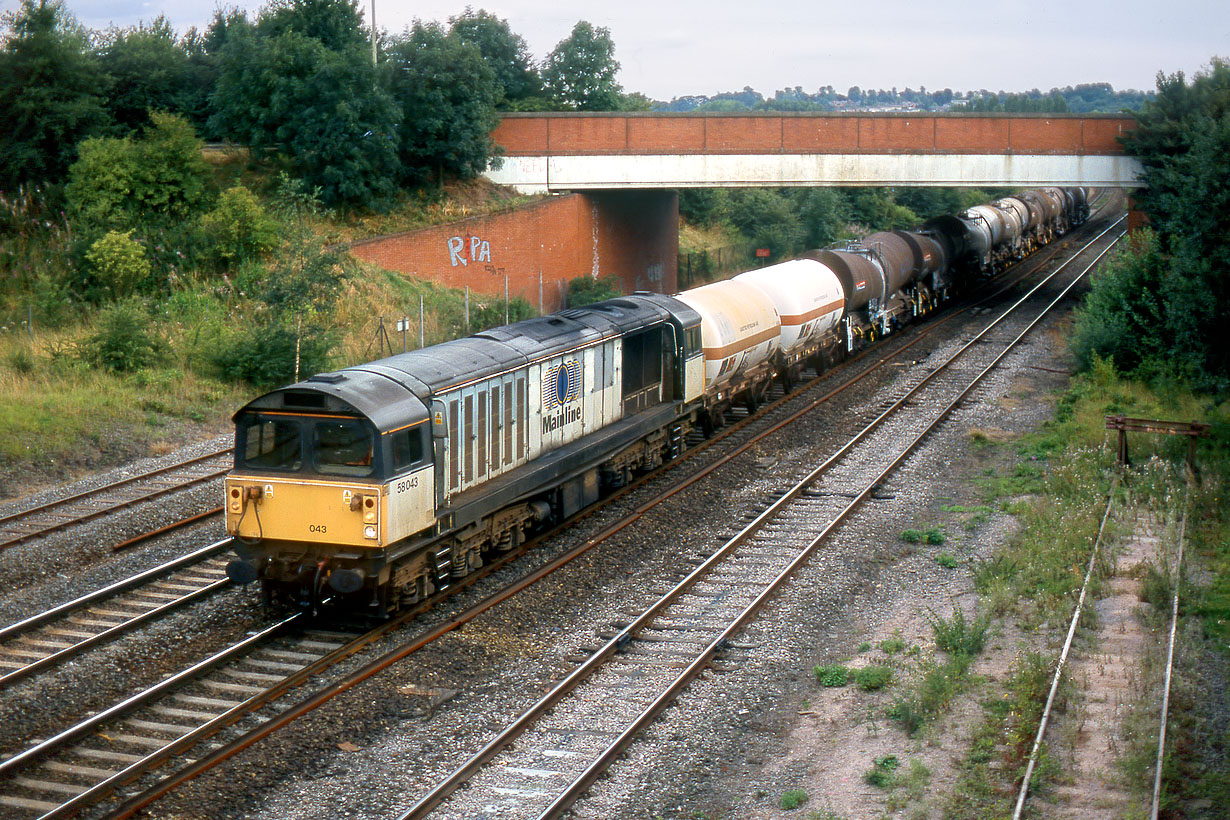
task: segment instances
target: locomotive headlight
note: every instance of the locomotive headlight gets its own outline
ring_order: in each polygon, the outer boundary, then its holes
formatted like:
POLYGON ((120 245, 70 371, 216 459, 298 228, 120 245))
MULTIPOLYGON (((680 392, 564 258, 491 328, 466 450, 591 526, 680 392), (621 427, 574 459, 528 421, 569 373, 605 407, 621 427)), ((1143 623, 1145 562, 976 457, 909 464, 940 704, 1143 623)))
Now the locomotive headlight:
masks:
POLYGON ((236 513, 241 512, 241 490, 237 487, 232 487, 229 492, 229 508, 231 512, 236 513))
MULTIPOLYGON (((368 497, 363 500, 364 518, 365 523, 374 523, 376 520, 375 499, 368 497)), ((374 537, 374 530, 372 535, 367 537, 374 537)))
POLYGON ((377 536, 377 530, 376 526, 372 525, 368 525, 364 527, 364 534, 365 538, 371 539, 375 539, 377 536))

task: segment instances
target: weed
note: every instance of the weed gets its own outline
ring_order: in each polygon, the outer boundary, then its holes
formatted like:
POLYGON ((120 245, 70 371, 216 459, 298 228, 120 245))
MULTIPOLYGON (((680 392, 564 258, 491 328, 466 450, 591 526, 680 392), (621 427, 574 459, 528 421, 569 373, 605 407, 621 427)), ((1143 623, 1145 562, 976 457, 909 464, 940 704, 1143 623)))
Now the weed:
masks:
POLYGON ((861 689, 867 691, 873 691, 881 689, 891 681, 894 671, 888 666, 871 666, 855 670, 853 676, 855 684, 861 689))
POLYGON ((887 755, 875 758, 873 765, 863 776, 864 781, 871 785, 879 788, 888 789, 892 787, 896 779, 895 771, 899 768, 900 763, 896 755, 887 755))
POLYGON ((791 789, 782 794, 779 801, 779 806, 784 810, 794 810, 808 801, 808 794, 802 789, 791 789))
POLYGON ((1160 569, 1151 562, 1144 566, 1144 575, 1138 599, 1158 609, 1165 609, 1170 606, 1173 593, 1173 578, 1165 566, 1160 569))
POLYGON ((34 355, 29 347, 22 346, 14 349, 6 356, 8 366, 16 373, 23 376, 29 375, 34 372, 36 361, 34 355))
POLYGON ((951 619, 945 619, 934 613, 929 613, 928 618, 933 630, 937 648, 952 655, 977 655, 983 650, 990 621, 989 613, 968 621, 960 607, 955 607, 951 619))
POLYGON ((900 637, 899 630, 895 632, 893 637, 883 640, 879 644, 879 648, 886 654, 890 656, 904 651, 905 646, 905 641, 900 637))
POLYGON ((945 568, 950 569, 955 569, 959 563, 955 557, 946 552, 943 552, 935 558, 936 563, 945 568))
POLYGON ((857 649, 858 652, 862 653, 870 650, 872 646, 870 642, 865 641, 860 643, 857 649))
POLYGON ((904 530, 901 534, 901 538, 908 543, 917 543, 921 542, 930 545, 942 545, 946 540, 946 536, 940 528, 934 526, 924 530, 914 529, 910 529, 904 530))
POLYGON ((846 666, 839 664, 830 664, 826 665, 816 665, 813 670, 817 680, 822 686, 829 687, 836 687, 845 686, 849 679, 849 671, 846 666))
POLYGON ((972 661, 969 655, 957 654, 941 664, 931 663, 925 665, 922 677, 906 691, 887 710, 888 716, 899 722, 909 735, 914 735, 931 720, 947 709, 953 699, 967 688, 972 682, 969 670, 972 661))

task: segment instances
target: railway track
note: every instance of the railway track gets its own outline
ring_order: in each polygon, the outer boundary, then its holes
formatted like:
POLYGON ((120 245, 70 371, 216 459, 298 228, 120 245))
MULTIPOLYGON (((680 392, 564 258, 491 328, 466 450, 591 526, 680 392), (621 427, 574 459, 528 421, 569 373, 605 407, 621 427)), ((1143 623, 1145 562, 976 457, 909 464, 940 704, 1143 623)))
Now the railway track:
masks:
POLYGON ((1029 300, 1024 297, 930 373, 887 403, 887 407, 835 454, 793 486, 702 564, 608 641, 555 687, 401 815, 398 820, 485 815, 550 818, 564 814, 683 690, 727 649, 760 609, 825 542, 858 505, 873 493, 943 420, 1105 254, 1112 242, 1013 338, 1001 348, 990 334, 1000 323, 1029 300))
MULTIPOLYGON (((22 816, 57 817, 73 814, 83 806, 110 795, 113 799, 129 783, 141 791, 111 816, 127 816, 183 781, 218 763, 345 690, 480 614, 557 569, 638 518, 651 505, 644 505, 622 521, 459 616, 455 616, 368 665, 342 678, 334 668, 338 663, 462 588, 468 587, 532 547, 532 543, 412 611, 372 632, 350 639, 311 659, 311 652, 253 644, 221 654, 283 652, 281 661, 257 654, 258 663, 229 672, 219 667, 218 674, 269 684, 260 692, 234 692, 249 696, 240 701, 189 694, 190 703, 211 708, 197 711, 202 721, 191 725, 185 712, 194 712, 174 703, 177 688, 192 685, 203 674, 215 674, 213 665, 198 664, 156 687, 158 693, 136 696, 57 735, 60 745, 38 744, 0 764, 0 804, 23 809, 22 816), (90 766, 74 759, 83 737, 101 731, 106 738, 121 733, 129 744, 144 745, 147 755, 113 748, 113 766, 90 766), (255 717, 260 710, 275 711, 271 705, 291 689, 310 681, 318 693, 272 717, 255 717), (227 739, 216 738, 206 747, 201 743, 241 721, 261 725, 227 739), (180 769, 174 776, 149 785, 146 779, 155 766, 180 769), (137 709, 147 709, 178 721, 131 716, 137 709), (132 720, 154 733, 151 737, 133 733, 132 720), (277 673, 253 671, 263 663, 277 673), (52 796, 69 794, 68 800, 57 804, 52 796), (151 752, 155 740, 164 745, 151 752)), ((296 641, 289 632, 303 627, 303 620, 290 619, 262 637, 262 641, 296 641)), ((808 402, 788 418, 768 424, 758 436, 765 436, 822 402, 827 396, 808 402)), ((754 444, 754 440, 735 447, 699 472, 707 473, 754 444)), ((896 350, 885 352, 872 367, 879 366, 907 349, 910 342, 896 350)), ((801 390, 782 397, 770 410, 782 408, 805 391, 801 390)), ((832 392, 837 393, 863 377, 860 373, 832 392)), ((86 755, 106 756, 92 745, 86 755)), ((728 435, 744 425, 737 423, 723 432, 728 435)))
POLYGON ((28 677, 59 665, 90 649, 112 641, 140 626, 228 587, 231 582, 226 576, 224 554, 231 543, 226 539, 139 574, 0 629, 0 691, 28 677))
POLYGON ((163 467, 124 477, 100 487, 84 491, 25 510, 0 516, 0 550, 23 544, 67 528, 96 519, 139 502, 150 501, 222 477, 229 470, 232 447, 219 450, 163 467))

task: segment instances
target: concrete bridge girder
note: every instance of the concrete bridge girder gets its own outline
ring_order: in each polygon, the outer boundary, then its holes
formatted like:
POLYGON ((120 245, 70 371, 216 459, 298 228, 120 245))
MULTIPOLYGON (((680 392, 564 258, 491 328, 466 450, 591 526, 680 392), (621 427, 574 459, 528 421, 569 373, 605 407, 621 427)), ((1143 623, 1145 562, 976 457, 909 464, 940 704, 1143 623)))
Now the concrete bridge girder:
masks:
POLYGON ((1139 162, 1125 155, 975 154, 860 154, 632 155, 504 156, 499 168, 490 169, 485 175, 494 182, 512 186, 524 193, 635 188, 843 186, 981 187, 986 186, 1077 185, 1138 188, 1139 162))

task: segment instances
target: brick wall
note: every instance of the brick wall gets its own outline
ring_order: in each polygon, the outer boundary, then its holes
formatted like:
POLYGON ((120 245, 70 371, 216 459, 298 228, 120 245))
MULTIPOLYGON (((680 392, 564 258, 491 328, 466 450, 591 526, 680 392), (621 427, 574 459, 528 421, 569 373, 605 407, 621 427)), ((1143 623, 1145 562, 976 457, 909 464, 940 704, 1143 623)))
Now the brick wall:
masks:
POLYGON ((837 153, 1122 155, 1117 137, 1136 126, 1132 116, 1095 114, 1085 115, 874 113, 784 113, 728 114, 558 113, 545 114, 507 113, 492 135, 508 156, 635 154, 788 154, 837 153))
POLYGON ((671 191, 630 191, 556 196, 507 213, 482 216, 430 228, 356 242, 351 247, 352 255, 389 269, 459 289, 468 286, 477 293, 502 295, 506 276, 510 294, 540 306, 540 279, 543 310, 550 312, 562 307, 567 281, 582 275, 597 277, 616 275, 624 291, 645 290, 671 293, 675 292, 678 237, 677 195, 671 191))

